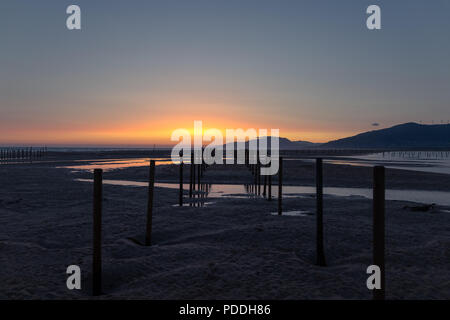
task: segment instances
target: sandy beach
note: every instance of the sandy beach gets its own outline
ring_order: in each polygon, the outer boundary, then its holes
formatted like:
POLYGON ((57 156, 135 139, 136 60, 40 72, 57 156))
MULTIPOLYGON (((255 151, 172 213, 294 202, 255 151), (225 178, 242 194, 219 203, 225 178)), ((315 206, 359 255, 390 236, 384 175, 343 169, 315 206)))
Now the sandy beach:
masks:
MULTIPOLYGON (((283 199, 284 212, 302 211, 302 214, 275 216, 277 202, 253 197, 209 197, 203 207, 178 207, 178 189, 156 187, 155 194, 153 229, 153 247, 143 247, 147 193, 147 188, 103 184, 103 295, 94 299, 122 298, 127 299, 371 299, 372 294, 366 287, 366 267, 372 263, 372 200, 358 196, 324 196, 325 255, 328 267, 315 266, 315 195, 306 193, 283 199)), ((52 156, 45 162, 0 165, 0 248, 1 254, 0 299, 91 299, 92 229, 92 183, 75 179, 92 179, 92 172, 64 167, 78 164, 73 159, 117 158, 113 155, 80 154, 63 159, 52 156), (82 290, 68 290, 66 286, 66 267, 73 264, 80 265, 82 273, 82 290)), ((388 299, 450 299, 450 283, 447 276, 450 257, 450 207, 439 205, 429 212, 418 212, 405 208, 419 204, 403 201, 386 201, 386 295, 388 299)), ((386 188, 408 190, 450 191, 450 180, 448 175, 400 170, 386 170, 386 188)), ((330 187, 371 187, 371 168, 324 164, 324 184, 330 187)), ((251 175, 243 166, 211 166, 205 173, 204 182, 218 184, 223 183, 242 184, 251 182, 251 175)), ((314 163, 306 161, 285 161, 285 185, 314 186, 314 163)), ((148 166, 104 171, 104 179, 147 182, 148 166)), ((178 182, 178 165, 157 165, 155 182, 178 182)), ((185 170, 186 183, 189 171, 185 170)))

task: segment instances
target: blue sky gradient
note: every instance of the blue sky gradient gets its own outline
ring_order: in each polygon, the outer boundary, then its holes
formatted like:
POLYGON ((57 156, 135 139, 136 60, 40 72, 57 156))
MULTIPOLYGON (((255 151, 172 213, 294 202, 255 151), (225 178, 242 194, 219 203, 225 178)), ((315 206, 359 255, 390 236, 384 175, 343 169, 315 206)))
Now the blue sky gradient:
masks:
POLYGON ((152 128, 163 122, 169 131, 185 123, 185 127, 191 127, 195 119, 209 121, 210 126, 225 126, 250 125, 257 128, 280 128, 280 135, 294 139, 324 141, 371 129, 371 123, 378 122, 383 127, 408 121, 447 122, 450 118, 450 1, 368 1, 362 0, 324 1, 211 0, 111 1, 33 1, 16 0, 0 2, 0 143, 111 143, 124 132, 120 143, 163 143, 164 133, 152 136, 152 128), (70 31, 65 28, 66 6, 77 3, 82 9, 82 31, 70 31), (378 4, 382 10, 382 30, 370 31, 365 27, 366 9, 369 4, 378 4))

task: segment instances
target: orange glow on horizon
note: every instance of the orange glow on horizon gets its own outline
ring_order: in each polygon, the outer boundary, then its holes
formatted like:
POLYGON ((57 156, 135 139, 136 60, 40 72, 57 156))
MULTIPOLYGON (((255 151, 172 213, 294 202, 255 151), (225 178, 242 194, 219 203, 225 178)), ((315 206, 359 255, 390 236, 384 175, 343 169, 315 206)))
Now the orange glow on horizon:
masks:
MULTIPOLYGON (((52 129, 40 130, 23 130, 19 132, 3 132, 2 137, 1 144, 32 144, 65 145, 146 145, 150 146, 157 145, 175 145, 178 141, 171 141, 171 136, 173 131, 180 128, 187 129, 193 138, 194 120, 188 121, 179 120, 174 122, 167 121, 163 121, 149 125, 145 125, 117 128, 105 128, 94 130, 85 129, 73 130, 52 129)), ((344 132, 340 131, 332 132, 317 131, 310 129, 307 131, 284 130, 280 127, 280 137, 287 138, 292 141, 300 140, 314 142, 325 142, 341 138, 355 134, 355 132, 344 132)), ((215 128, 221 130, 225 142, 225 137, 226 129, 235 129, 242 128, 244 131, 250 128, 259 129, 267 129, 269 136, 271 127, 257 126, 252 125, 243 121, 239 122, 229 122, 225 119, 222 121, 203 121, 203 133, 208 129, 215 128)))
POLYGON ((194 120, 202 120, 203 126, 203 131, 214 128, 220 130, 225 140, 226 129, 266 129, 270 136, 270 129, 280 129, 280 136, 295 141, 300 140, 314 142, 324 142, 348 136, 355 133, 327 127, 327 131, 323 131, 317 124, 312 123, 307 125, 297 122, 295 118, 279 119, 275 113, 272 117, 238 105, 229 105, 194 101, 186 102, 172 100, 158 103, 158 113, 151 112, 143 105, 137 113, 121 111, 117 114, 113 113, 97 117, 93 115, 86 115, 84 123, 73 123, 71 119, 65 118, 58 122, 46 123, 44 128, 37 120, 22 128, 12 127, 0 127, 0 144, 35 144, 58 145, 127 145, 132 146, 175 145, 179 141, 171 141, 172 131, 181 128, 188 130, 193 138, 194 120), (100 123, 97 119, 105 121, 100 123))

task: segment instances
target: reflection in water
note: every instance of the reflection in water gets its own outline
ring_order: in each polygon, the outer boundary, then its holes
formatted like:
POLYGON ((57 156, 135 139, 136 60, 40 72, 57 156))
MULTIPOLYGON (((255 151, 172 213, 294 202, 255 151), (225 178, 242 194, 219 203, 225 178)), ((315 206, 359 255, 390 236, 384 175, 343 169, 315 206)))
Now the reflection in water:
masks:
MULTIPOLYGON (((207 205, 212 204, 211 202, 206 202, 206 198, 207 198, 211 189, 211 184, 202 183, 198 186, 198 190, 193 190, 192 193, 192 198, 186 198, 190 200, 186 203, 186 206, 195 207, 203 207, 207 205)), ((179 187, 179 184, 176 185, 179 187)))
MULTIPOLYGON (((254 193, 255 186, 234 184, 206 184, 201 191, 193 191, 196 193, 194 198, 198 199, 215 198, 219 197, 236 198, 255 198, 260 197, 254 193)), ((388 189, 386 192, 386 200, 393 200, 407 201, 430 204, 434 203, 436 204, 450 206, 450 192, 415 190, 394 190, 388 189)), ((324 194, 334 196, 357 196, 371 199, 373 190, 369 188, 356 188, 324 187, 324 194)), ((283 197, 303 197, 307 194, 315 194, 316 191, 315 187, 307 186, 283 186, 283 197)), ((102 183, 113 185, 140 187, 147 187, 149 183, 145 182, 118 180, 106 180, 102 183)), ((180 184, 174 183, 155 183, 155 187, 161 187, 165 188, 178 189, 180 184)), ((272 185, 272 196, 278 195, 278 189, 276 185, 272 185)), ((76 179, 76 181, 92 182, 92 179, 76 179)), ((183 184, 183 190, 189 190, 189 184, 183 184)))
MULTIPOLYGON (((281 217, 290 216, 303 217, 310 216, 311 214, 311 212, 303 210, 295 210, 291 211, 284 211, 281 216, 281 217)), ((272 215, 279 216, 278 212, 271 212, 270 214, 272 215)))
MULTIPOLYGON (((387 168, 436 173, 450 174, 450 152, 446 151, 433 152, 417 151, 405 151, 401 152, 383 152, 365 155, 352 156, 334 157, 336 159, 326 159, 327 163, 338 165, 367 166, 383 165, 387 168)), ((136 158, 132 159, 114 159, 92 160, 78 160, 76 165, 61 167, 76 170, 85 170, 92 171, 95 169, 102 169, 106 171, 135 167, 141 167, 149 165, 150 158, 136 158)), ((170 157, 165 157, 161 158, 152 158, 156 161, 155 165, 160 165, 179 164, 172 161, 170 157)), ((288 161, 303 161, 310 162, 314 159, 291 158, 284 158, 288 161)), ((191 162, 185 161, 186 165, 191 162)))
MULTIPOLYGON (((155 165, 162 165, 179 164, 179 162, 173 160, 169 157, 163 157, 161 158, 141 158, 119 159, 112 159, 90 160, 75 160, 74 162, 80 163, 80 164, 58 167, 59 168, 65 168, 75 170, 82 170, 91 171, 91 172, 95 169, 102 169, 105 171, 109 171, 117 169, 122 169, 134 167, 143 167, 149 165, 150 160, 155 160, 155 165)), ((189 160, 182 161, 186 164, 190 164, 189 160)), ((224 162, 227 158, 224 158, 224 162)))
POLYGON ((397 152, 383 152, 366 155, 342 157, 342 160, 327 160, 329 163, 341 165, 366 166, 382 165, 387 168, 408 170, 435 173, 450 174, 450 152, 446 151, 405 151, 397 152))
POLYGON ((102 169, 105 171, 109 171, 117 169, 121 169, 135 167, 143 167, 149 165, 150 160, 155 160, 155 165, 167 165, 172 163, 171 158, 139 158, 137 159, 118 159, 92 160, 81 160, 76 162, 86 162, 86 164, 80 164, 69 166, 59 167, 75 170, 82 170, 91 171, 91 172, 95 169, 102 169))

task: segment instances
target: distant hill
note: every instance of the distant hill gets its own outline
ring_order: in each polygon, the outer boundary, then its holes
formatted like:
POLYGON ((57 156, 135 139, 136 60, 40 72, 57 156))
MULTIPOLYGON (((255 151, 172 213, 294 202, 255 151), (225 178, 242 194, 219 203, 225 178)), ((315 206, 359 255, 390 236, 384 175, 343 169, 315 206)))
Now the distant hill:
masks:
POLYGON ((293 141, 294 145, 298 148, 312 148, 317 147, 323 144, 321 143, 315 143, 307 141, 303 141, 299 140, 300 141, 293 141))
POLYGON ((450 124, 424 125, 411 122, 383 129, 366 132, 350 137, 332 141, 322 144, 320 148, 402 148, 409 147, 413 148, 424 147, 450 147, 450 124))
MULTIPOLYGON (((279 148, 282 150, 293 150, 304 149, 313 148, 321 145, 321 144, 309 142, 307 141, 292 141, 286 138, 280 137, 279 140, 279 148)), ((267 147, 270 149, 271 140, 271 136, 267 137, 267 147)), ((248 148, 248 140, 245 144, 245 148, 248 148)), ((223 146, 226 148, 227 144, 223 146)), ((236 148, 236 142, 235 144, 235 150, 236 148)), ((260 137, 259 139, 255 139, 257 140, 261 139, 260 137)))
MULTIPOLYGON (((393 126, 393 127, 366 132, 353 136, 324 143, 314 143, 306 141, 292 141, 286 138, 279 137, 279 145, 281 150, 290 150, 313 149, 321 148, 324 149, 362 149, 367 148, 374 149, 378 148, 382 149, 391 148, 437 148, 450 147, 450 124, 424 125, 412 122, 393 126)), ((270 137, 267 138, 268 148, 270 148, 270 137)), ((244 145, 248 149, 248 140, 244 145)))

